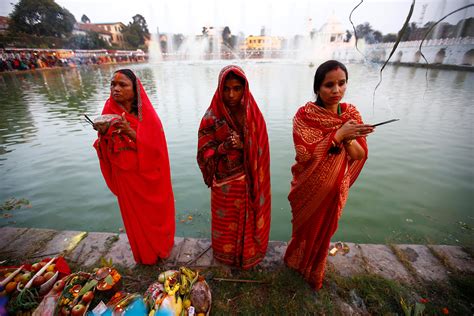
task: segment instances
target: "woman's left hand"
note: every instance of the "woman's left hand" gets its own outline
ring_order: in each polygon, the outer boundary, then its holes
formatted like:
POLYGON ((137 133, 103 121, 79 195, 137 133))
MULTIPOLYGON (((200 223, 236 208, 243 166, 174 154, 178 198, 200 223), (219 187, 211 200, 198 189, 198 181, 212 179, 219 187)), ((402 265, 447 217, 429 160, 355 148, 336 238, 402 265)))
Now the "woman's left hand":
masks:
POLYGON ((136 134, 135 129, 131 128, 130 123, 126 120, 125 113, 123 111, 121 119, 117 121, 114 123, 115 127, 115 131, 119 134, 121 134, 121 133, 126 135, 133 140, 136 140, 136 134))

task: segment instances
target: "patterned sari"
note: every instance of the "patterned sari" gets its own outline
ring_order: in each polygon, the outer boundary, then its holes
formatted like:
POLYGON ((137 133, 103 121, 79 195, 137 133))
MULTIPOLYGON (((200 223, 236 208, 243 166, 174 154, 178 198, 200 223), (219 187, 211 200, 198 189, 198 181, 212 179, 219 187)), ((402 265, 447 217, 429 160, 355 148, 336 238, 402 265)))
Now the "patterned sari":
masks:
POLYGON ((219 78, 219 85, 215 93, 210 106, 203 117, 199 128, 197 161, 203 175, 204 181, 211 189, 212 239, 212 247, 215 258, 227 264, 247 269, 259 263, 265 255, 268 244, 271 214, 271 204, 268 136, 264 119, 249 89, 248 82, 242 69, 236 66, 228 66, 222 69, 219 78), (240 105, 245 107, 245 122, 240 137, 244 146, 243 150, 225 148, 224 141, 234 132, 239 131, 233 119, 222 100, 223 87, 225 79, 231 71, 245 80, 244 94, 240 105))
POLYGON ((161 122, 139 80, 137 78, 138 116, 127 113, 123 107, 115 102, 111 97, 106 101, 102 114, 116 114, 120 115, 125 112, 126 118, 130 125, 136 132, 137 136, 135 141, 120 133, 111 125, 104 136, 100 134, 94 145, 98 154, 101 170, 108 187, 117 197, 125 228, 134 258, 137 263, 148 264, 155 264, 158 258, 168 258, 174 244, 175 222, 175 212, 168 154, 166 140, 161 122))
POLYGON ((353 105, 341 103, 342 114, 339 116, 309 101, 305 106, 301 107, 296 114, 293 121, 293 133, 296 155, 296 162, 292 169, 293 178, 290 192, 288 196, 292 210, 292 237, 288 245, 284 260, 287 265, 301 273, 314 289, 321 289, 324 275, 324 271, 330 240, 337 228, 338 222, 348 196, 349 188, 357 178, 367 158, 368 149, 365 137, 360 137, 356 140, 366 152, 365 158, 361 160, 351 160, 343 146, 338 147, 340 152, 331 150, 334 145, 334 136, 338 128, 351 119, 361 124, 362 120, 360 114, 353 105))

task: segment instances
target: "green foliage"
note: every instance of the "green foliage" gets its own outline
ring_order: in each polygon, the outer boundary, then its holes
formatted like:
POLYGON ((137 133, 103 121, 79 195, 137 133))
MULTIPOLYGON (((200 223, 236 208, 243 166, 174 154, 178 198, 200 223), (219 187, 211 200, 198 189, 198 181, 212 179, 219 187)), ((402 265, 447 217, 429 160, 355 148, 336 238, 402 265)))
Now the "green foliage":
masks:
POLYGON ((150 35, 145 18, 141 14, 136 14, 132 19, 128 26, 126 26, 122 33, 125 41, 130 47, 134 48, 138 48, 144 45, 146 40, 150 38, 150 35))
POLYGON ((52 0, 20 0, 14 7, 13 11, 10 15, 11 22, 9 28, 10 32, 17 33, 25 33, 40 36, 67 37, 72 32, 75 21, 74 16, 66 9, 61 7, 52 0))
POLYGON ((83 14, 81 18, 81 22, 84 23, 91 23, 90 19, 84 14, 83 14))
POLYGON ((363 300, 369 314, 385 315, 396 312, 402 314, 403 310, 397 298, 405 298, 410 297, 409 290, 401 284, 392 280, 388 280, 376 275, 368 274, 363 274, 348 278, 344 278, 336 275, 332 276, 336 284, 339 296, 348 301, 354 300, 354 295, 363 300))

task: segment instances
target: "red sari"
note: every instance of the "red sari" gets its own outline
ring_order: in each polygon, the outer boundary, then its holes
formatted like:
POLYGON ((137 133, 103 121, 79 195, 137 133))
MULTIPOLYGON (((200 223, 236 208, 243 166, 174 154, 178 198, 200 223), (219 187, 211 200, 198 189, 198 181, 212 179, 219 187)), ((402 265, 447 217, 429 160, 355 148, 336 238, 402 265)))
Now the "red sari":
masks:
POLYGON ((222 262, 247 269, 259 263, 265 256, 268 244, 271 215, 270 173, 268 136, 264 119, 249 89, 248 82, 242 69, 236 66, 228 66, 222 69, 219 78, 219 85, 215 93, 210 106, 203 117, 199 128, 197 161, 203 175, 204 181, 211 189, 212 237, 212 245, 214 257, 222 262), (245 107, 245 122, 240 136, 244 146, 243 150, 227 149, 223 146, 224 141, 233 133, 239 130, 222 100, 223 87, 225 79, 231 71, 245 80, 244 94, 240 105, 245 107))
POLYGON ((136 132, 136 141, 132 141, 129 137, 121 134, 111 125, 105 135, 100 135, 94 144, 99 158, 101 171, 109 188, 117 197, 125 228, 135 261, 144 264, 155 264, 158 258, 168 258, 174 244, 175 222, 175 212, 168 154, 166 140, 161 122, 139 80, 137 78, 138 116, 127 113, 123 107, 115 102, 111 97, 106 101, 102 114, 116 114, 120 115, 125 112, 126 118, 130 125, 136 132))
POLYGON ((284 259, 287 265, 301 273, 314 289, 321 289, 324 275, 324 271, 330 240, 337 228, 338 222, 348 196, 349 188, 357 178, 367 158, 368 149, 365 137, 360 137, 356 140, 366 152, 365 158, 361 160, 351 160, 342 145, 338 147, 340 153, 331 149, 334 145, 334 136, 338 128, 351 119, 362 124, 361 116, 354 106, 349 104, 341 104, 342 114, 339 116, 309 101, 307 104, 299 109, 293 120, 293 136, 296 154, 296 162, 292 168, 293 178, 289 198, 293 217, 292 222, 293 226, 292 235, 284 259))

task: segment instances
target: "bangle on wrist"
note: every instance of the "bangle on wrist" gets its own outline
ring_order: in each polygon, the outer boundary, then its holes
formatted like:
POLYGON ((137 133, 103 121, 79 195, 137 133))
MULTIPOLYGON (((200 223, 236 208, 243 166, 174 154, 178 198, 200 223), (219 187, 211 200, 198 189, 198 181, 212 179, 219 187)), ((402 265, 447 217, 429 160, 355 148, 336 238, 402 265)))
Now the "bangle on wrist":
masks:
POLYGON ((355 139, 349 139, 351 140, 347 140, 343 142, 345 146, 351 146, 354 140, 355 139))

